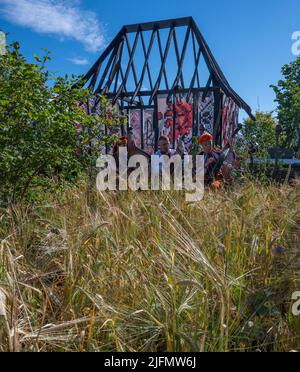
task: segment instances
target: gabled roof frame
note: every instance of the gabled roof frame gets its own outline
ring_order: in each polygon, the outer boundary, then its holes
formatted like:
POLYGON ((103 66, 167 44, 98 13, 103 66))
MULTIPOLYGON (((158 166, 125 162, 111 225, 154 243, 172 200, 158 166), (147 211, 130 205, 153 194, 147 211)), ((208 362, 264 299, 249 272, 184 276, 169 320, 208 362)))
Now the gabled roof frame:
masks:
POLYGON ((170 97, 177 91, 190 95, 195 91, 222 90, 226 96, 231 97, 237 105, 253 118, 251 109, 247 104, 231 87, 211 51, 197 25, 192 17, 183 18, 124 26, 84 77, 83 81, 95 95, 105 95, 114 101, 123 100, 132 105, 144 106, 144 97, 149 97, 150 106, 157 94, 164 93, 170 97), (192 38, 194 71, 193 76, 190 82, 185 82, 182 71, 190 38, 192 38), (158 78, 154 82, 149 61, 154 40, 158 41, 161 64, 158 78), (169 49, 173 41, 176 53, 177 73, 174 81, 169 81, 166 70, 166 61, 168 57, 169 49), (134 59, 138 40, 142 40, 144 61, 141 76, 137 75, 134 59), (202 55, 210 75, 206 84, 200 86, 199 63, 202 55), (181 27, 187 27, 185 38, 181 51, 177 41, 177 30, 181 27), (126 85, 130 71, 134 74, 135 90, 130 93, 127 89, 126 85), (169 29, 168 39, 164 50, 162 46, 160 31, 164 29, 169 29), (124 72, 122 64, 122 57, 124 48, 128 48, 129 61, 124 72), (147 74, 150 86, 148 91, 142 90, 143 80, 147 74), (153 31, 147 48, 145 41, 144 32, 153 31), (129 34, 135 34, 133 45, 130 45, 129 34), (164 81, 166 89, 161 89, 162 81, 164 81), (105 64, 107 65, 102 73, 101 68, 105 64), (198 53, 196 47, 198 44, 198 53))

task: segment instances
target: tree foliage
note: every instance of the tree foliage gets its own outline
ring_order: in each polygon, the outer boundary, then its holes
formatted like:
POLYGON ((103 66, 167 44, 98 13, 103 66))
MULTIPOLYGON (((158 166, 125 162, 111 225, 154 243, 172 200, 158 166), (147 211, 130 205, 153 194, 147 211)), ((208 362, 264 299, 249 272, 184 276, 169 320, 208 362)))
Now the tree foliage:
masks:
POLYGON ((241 135, 242 135, 241 139, 238 142, 239 147, 245 152, 251 143, 259 145, 257 147, 258 152, 256 156, 263 158, 268 158, 268 150, 276 145, 276 136, 275 134, 276 120, 273 118, 272 113, 266 112, 256 112, 256 121, 249 118, 244 120, 244 123, 241 135))
POLYGON ((35 55, 35 63, 28 63, 20 51, 20 47, 17 42, 7 48, 7 54, 0 58, 0 193, 2 200, 13 200, 28 197, 33 189, 36 196, 38 190, 42 191, 51 188, 54 184, 60 187, 67 182, 77 182, 79 176, 86 173, 95 163, 95 159, 99 156, 103 142, 112 139, 105 136, 104 126, 113 127, 120 125, 116 112, 103 100, 100 112, 96 115, 87 115, 83 103, 92 98, 89 91, 80 87, 72 88, 77 77, 63 77, 55 78, 50 75, 45 66, 50 57, 47 52, 42 59, 35 55))
POLYGON ((297 60, 283 66, 282 71, 283 78, 278 82, 277 86, 272 86, 276 95, 276 101, 278 104, 278 120, 285 130, 284 141, 285 146, 294 148, 299 150, 300 119, 300 57, 297 60))

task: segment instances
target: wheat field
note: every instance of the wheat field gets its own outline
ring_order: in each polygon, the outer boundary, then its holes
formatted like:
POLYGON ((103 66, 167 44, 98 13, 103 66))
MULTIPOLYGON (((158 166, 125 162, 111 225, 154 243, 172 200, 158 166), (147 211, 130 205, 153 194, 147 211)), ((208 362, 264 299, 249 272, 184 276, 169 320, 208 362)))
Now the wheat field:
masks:
POLYGON ((47 195, 39 205, 23 204, 0 210, 0 351, 85 351, 204 352, 285 351, 300 350, 300 318, 292 314, 292 294, 300 288, 299 274, 300 268, 300 182, 292 186, 264 185, 255 182, 246 181, 230 190, 215 191, 207 190, 203 201, 192 204, 185 203, 185 195, 177 192, 99 193, 85 183, 62 194, 47 195))

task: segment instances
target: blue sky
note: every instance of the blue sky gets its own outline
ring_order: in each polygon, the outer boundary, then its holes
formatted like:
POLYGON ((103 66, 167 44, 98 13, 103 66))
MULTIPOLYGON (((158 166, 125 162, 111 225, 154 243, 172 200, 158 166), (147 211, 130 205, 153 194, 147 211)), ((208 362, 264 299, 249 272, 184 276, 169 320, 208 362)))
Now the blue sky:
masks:
POLYGON ((100 55, 104 48, 120 29, 122 25, 127 24, 189 16, 194 17, 223 71, 232 86, 255 111, 259 108, 264 111, 275 109, 274 94, 269 85, 277 82, 281 77, 280 70, 283 65, 297 58, 292 53, 292 34, 296 31, 300 31, 300 0, 216 0, 212 1, 196 0, 175 0, 171 1, 161 0, 144 1, 132 0, 97 1, 92 0, 0 0, 0 29, 10 33, 9 41, 18 40, 21 44, 23 52, 28 58, 32 58, 33 54, 41 54, 41 47, 51 51, 53 60, 49 68, 58 75, 84 73, 100 55))

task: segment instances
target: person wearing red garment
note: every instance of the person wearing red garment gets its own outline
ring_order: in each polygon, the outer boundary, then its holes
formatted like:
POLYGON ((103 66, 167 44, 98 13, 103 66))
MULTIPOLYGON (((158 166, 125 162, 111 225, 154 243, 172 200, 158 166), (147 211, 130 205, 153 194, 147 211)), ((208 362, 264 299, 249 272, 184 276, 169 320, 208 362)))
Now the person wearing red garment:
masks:
POLYGON ((199 143, 202 145, 203 151, 200 155, 204 155, 205 161, 205 180, 206 184, 210 185, 214 188, 219 189, 225 184, 227 185, 232 184, 233 180, 232 174, 234 169, 239 169, 239 166, 235 152, 232 145, 228 146, 228 145, 222 150, 213 146, 213 136, 209 133, 205 132, 199 139, 199 143))
POLYGON ((214 168, 220 158, 221 154, 221 150, 214 147, 213 144, 213 137, 210 133, 206 132, 201 136, 199 138, 199 142, 204 150, 199 155, 204 155, 205 171, 205 183, 211 185, 215 188, 218 189, 222 187, 222 174, 221 170, 215 177, 212 174, 214 168))
POLYGON ((220 150, 213 147, 213 137, 210 133, 206 132, 201 136, 199 138, 199 142, 201 145, 203 150, 201 154, 202 155, 204 155, 205 161, 205 170, 208 171, 211 167, 215 165, 219 159, 221 151, 220 150))

